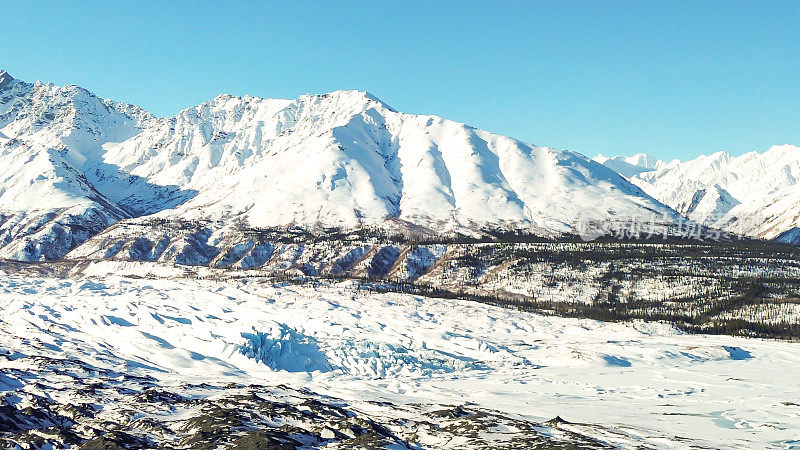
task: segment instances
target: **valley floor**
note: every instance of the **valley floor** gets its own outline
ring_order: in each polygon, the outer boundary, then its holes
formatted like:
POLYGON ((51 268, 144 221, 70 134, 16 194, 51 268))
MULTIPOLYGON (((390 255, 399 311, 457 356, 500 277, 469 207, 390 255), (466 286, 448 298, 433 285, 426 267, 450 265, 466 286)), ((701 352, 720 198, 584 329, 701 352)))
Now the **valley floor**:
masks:
POLYGON ((799 343, 733 337, 685 334, 668 325, 648 322, 614 323, 544 316, 465 301, 362 291, 354 281, 320 285, 277 285, 254 280, 137 279, 114 276, 60 279, 1 274, 0 283, 0 445, 114 445, 200 447, 223 443, 256 448, 265 442, 316 447, 551 447, 567 441, 588 447, 800 448, 800 385, 797 381, 800 353, 799 343))

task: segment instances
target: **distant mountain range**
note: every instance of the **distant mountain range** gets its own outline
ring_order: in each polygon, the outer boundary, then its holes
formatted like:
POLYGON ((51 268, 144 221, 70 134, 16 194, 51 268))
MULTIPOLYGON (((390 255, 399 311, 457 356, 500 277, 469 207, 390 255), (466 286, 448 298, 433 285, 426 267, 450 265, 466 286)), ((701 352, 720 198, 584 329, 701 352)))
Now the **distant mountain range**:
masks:
POLYGON ((690 219, 708 226, 743 235, 792 243, 800 243, 800 147, 792 145, 772 146, 764 153, 752 152, 736 157, 722 151, 688 161, 674 161, 667 163, 643 154, 627 158, 620 157, 608 158, 600 155, 594 159, 617 171, 650 195, 690 219))
POLYGON ((606 166, 617 172, 627 178, 646 172, 655 170, 667 164, 651 155, 643 153, 638 153, 629 157, 619 156, 607 157, 601 154, 597 155, 593 160, 606 166))

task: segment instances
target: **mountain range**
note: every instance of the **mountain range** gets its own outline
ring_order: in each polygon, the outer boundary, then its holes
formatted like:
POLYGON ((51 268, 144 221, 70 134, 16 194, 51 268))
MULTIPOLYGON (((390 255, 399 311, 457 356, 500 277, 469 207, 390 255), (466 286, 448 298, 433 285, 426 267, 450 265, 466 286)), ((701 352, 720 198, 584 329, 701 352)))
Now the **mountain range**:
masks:
POLYGON ((140 107, 97 97, 82 87, 23 82, 0 70, 0 150, 4 164, 0 172, 0 257, 28 261, 117 254, 123 247, 128 255, 159 255, 180 253, 182 247, 214 246, 233 230, 282 228, 308 231, 374 229, 403 234, 480 236, 488 231, 511 231, 547 237, 581 233, 587 217, 596 223, 631 223, 644 217, 662 227, 678 226, 688 220, 732 231, 759 213, 764 220, 744 228, 745 235, 790 240, 797 234, 797 177, 800 173, 797 147, 777 147, 762 155, 754 153, 735 158, 720 153, 693 161, 665 163, 647 155, 590 159, 576 152, 540 147, 435 116, 404 114, 364 91, 340 91, 288 100, 222 95, 170 117, 158 118, 140 107), (207 223, 202 232, 179 238, 151 229, 153 223, 207 223))
POLYGON ((102 99, 81 87, 22 82, 0 71, 0 146, 5 163, 0 180, 0 257, 25 260, 56 260, 113 225, 156 220, 206 221, 218 227, 297 227, 309 230, 328 228, 354 229, 368 227, 405 232, 479 234, 483 229, 518 230, 544 237, 576 232, 583 211, 592 209, 592 219, 612 221, 649 213, 671 224, 681 217, 615 172, 577 153, 540 147, 434 116, 403 114, 368 93, 359 91, 340 91, 285 100, 223 95, 167 118, 158 118, 136 106, 102 99))
POLYGON ((704 155, 689 161, 676 160, 667 163, 643 154, 628 158, 620 157, 606 158, 601 155, 595 159, 623 175, 650 195, 690 219, 710 227, 741 235, 792 243, 800 243, 800 147, 792 145, 774 146, 762 153, 750 152, 737 157, 721 151, 708 156, 704 155), (622 162, 632 167, 619 167, 622 162))

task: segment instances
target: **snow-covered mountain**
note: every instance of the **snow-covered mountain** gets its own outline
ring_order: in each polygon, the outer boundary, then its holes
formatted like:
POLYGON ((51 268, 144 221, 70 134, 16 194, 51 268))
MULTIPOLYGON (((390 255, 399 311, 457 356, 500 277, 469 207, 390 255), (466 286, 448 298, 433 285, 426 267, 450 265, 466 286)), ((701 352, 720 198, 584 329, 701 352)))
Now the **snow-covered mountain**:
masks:
MULTIPOLYGON (((124 204, 108 197, 97 188, 111 177, 118 177, 129 185, 136 185, 128 174, 117 174, 115 168, 102 163, 102 144, 109 141, 121 141, 136 135, 153 117, 139 107, 104 100, 77 86, 60 87, 39 82, 31 84, 16 80, 4 71, 0 71, 0 153, 3 163, 0 173, 0 249, 0 256, 18 259, 55 259, 112 223, 131 215, 124 204)), ((116 188, 106 192, 120 192, 116 188)))
POLYGON ((157 118, 135 106, 104 100, 79 87, 24 83, 0 72, 0 142, 4 164, 0 181, 0 208, 3 212, 1 257, 32 260, 57 258, 116 221, 147 215, 166 220, 204 220, 253 227, 296 226, 308 229, 323 227, 419 227, 434 232, 474 232, 483 228, 521 229, 544 236, 575 232, 582 213, 591 209, 593 220, 622 221, 645 214, 661 216, 665 222, 678 221, 679 216, 613 171, 577 153, 538 147, 434 116, 402 114, 364 91, 340 91, 285 100, 223 95, 169 118, 157 118))
POLYGON ((609 157, 599 154, 593 158, 593 160, 610 168, 627 178, 646 172, 655 170, 666 165, 665 162, 651 155, 644 153, 638 153, 628 157, 616 155, 618 156, 609 157))
POLYGON ((683 162, 675 161, 632 176, 630 180, 652 196, 693 220, 714 227, 749 236, 793 242, 800 242, 800 186, 800 148, 792 145, 772 146, 764 153, 752 152, 736 157, 720 152, 683 162))
POLYGON ((223 96, 158 122, 126 142, 106 146, 105 161, 159 185, 175 184, 199 194, 175 209, 160 213, 188 218, 241 218, 255 226, 301 225, 306 227, 320 225, 352 227, 378 223, 392 218, 437 229, 473 228, 487 225, 530 228, 541 233, 570 232, 581 211, 590 206, 623 216, 646 210, 666 209, 612 172, 575 153, 537 147, 437 117, 401 114, 365 92, 339 91, 324 95, 303 96, 293 101, 223 96))

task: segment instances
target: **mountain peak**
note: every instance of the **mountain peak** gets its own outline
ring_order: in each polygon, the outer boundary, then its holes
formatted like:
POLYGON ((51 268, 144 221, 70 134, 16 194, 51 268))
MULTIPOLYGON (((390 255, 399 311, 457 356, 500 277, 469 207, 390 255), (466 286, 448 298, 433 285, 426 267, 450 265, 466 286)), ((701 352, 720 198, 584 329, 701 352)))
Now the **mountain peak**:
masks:
POLYGON ((396 112, 396 110, 378 98, 367 91, 355 90, 337 90, 319 94, 312 94, 308 93, 291 100, 269 97, 254 97, 249 95, 239 96, 233 95, 226 93, 222 93, 200 105, 205 105, 222 104, 231 101, 242 102, 240 101, 249 102, 253 101, 258 102, 298 102, 302 103, 331 102, 341 106, 349 105, 354 106, 358 109, 378 105, 391 111, 396 112))
POLYGON ((644 153, 637 153, 631 156, 627 156, 618 155, 609 157, 599 154, 593 158, 594 161, 604 165, 619 173, 625 177, 628 178, 647 172, 651 172, 666 164, 659 159, 651 155, 644 153))
POLYGON ((379 99, 367 91, 359 90, 336 90, 320 95, 324 97, 329 96, 355 98, 371 100, 376 101, 380 101, 379 99))
POLYGON ((791 159, 800 158, 800 147, 794 145, 788 144, 782 145, 775 145, 769 148, 765 153, 779 157, 793 157, 791 159))
POLYGON ((608 160, 612 159, 602 154, 598 154, 593 158, 591 159, 601 164, 605 164, 605 162, 610 161, 608 160))
POLYGON ((395 109, 382 100, 365 90, 336 90, 323 94, 315 95, 310 95, 311 97, 328 98, 336 99, 340 102, 369 105, 371 103, 375 103, 394 112, 398 112, 395 109))
POLYGON ((0 69, 0 89, 4 88, 9 84, 14 81, 14 79, 7 71, 0 69))

